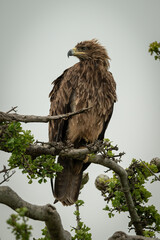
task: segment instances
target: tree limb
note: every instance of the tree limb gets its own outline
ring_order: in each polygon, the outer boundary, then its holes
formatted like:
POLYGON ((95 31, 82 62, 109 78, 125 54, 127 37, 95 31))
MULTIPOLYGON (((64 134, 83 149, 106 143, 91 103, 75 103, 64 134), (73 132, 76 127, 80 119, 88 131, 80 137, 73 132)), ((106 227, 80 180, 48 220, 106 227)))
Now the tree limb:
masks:
POLYGON ((43 116, 27 115, 22 115, 15 113, 9 113, 1 112, 0 110, 0 122, 5 121, 16 121, 28 123, 29 122, 42 122, 46 123, 50 121, 51 120, 57 120, 71 117, 72 116, 82 113, 88 110, 93 107, 89 107, 73 112, 64 114, 53 116, 43 116))
POLYGON ((134 203, 132 198, 129 186, 128 180, 128 176, 126 171, 119 165, 114 161, 108 158, 104 158, 104 157, 100 155, 96 155, 94 159, 92 156, 91 160, 89 157, 89 162, 102 165, 111 169, 116 173, 119 175, 117 176, 119 176, 123 191, 124 192, 126 201, 132 222, 135 228, 135 231, 137 235, 143 235, 143 231, 139 216, 138 215, 135 209, 134 203))
POLYGON ((126 240, 154 240, 152 239, 156 240, 160 240, 157 238, 152 238, 140 236, 136 235, 138 236, 132 235, 128 235, 125 233, 121 231, 119 231, 115 232, 112 236, 112 237, 108 238, 108 240, 123 240, 121 239, 126 240))
POLYGON ((0 203, 4 204, 15 210, 18 208, 26 207, 28 210, 26 214, 26 216, 30 218, 36 220, 43 221, 45 222, 49 232, 51 239, 52 240, 71 240, 71 236, 70 233, 64 230, 61 221, 60 217, 55 207, 49 204, 47 205, 42 206, 34 205, 29 203, 24 200, 8 186, 1 186, 0 189, 0 203))
MULTIPOLYGON (((86 155, 91 153, 95 153, 99 150, 99 146, 94 146, 90 149, 86 148, 88 147, 81 149, 76 149, 72 147, 74 146, 68 146, 64 144, 61 142, 52 142, 51 144, 47 143, 43 144, 45 145, 32 144, 31 143, 29 147, 27 147, 26 152, 27 155, 31 155, 33 159, 34 158, 37 157, 43 154, 46 155, 53 155, 53 156, 61 154, 61 155, 76 158, 74 159, 84 160, 84 159, 86 155)), ((6 148, 1 148, 2 151, 8 152, 12 152, 12 151, 6 148)), ((0 138, 0 144, 2 140, 0 138)), ((1 127, 0 129, 1 131, 1 127)))

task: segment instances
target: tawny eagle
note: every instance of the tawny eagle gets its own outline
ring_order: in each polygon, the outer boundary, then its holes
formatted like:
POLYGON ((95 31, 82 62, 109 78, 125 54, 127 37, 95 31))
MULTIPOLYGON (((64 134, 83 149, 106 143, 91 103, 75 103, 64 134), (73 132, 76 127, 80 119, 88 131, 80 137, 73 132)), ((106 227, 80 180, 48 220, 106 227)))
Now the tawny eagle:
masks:
MULTIPOLYGON (((75 111, 92 106, 88 111, 71 117, 72 118, 67 119, 51 121, 49 125, 49 142, 58 141, 63 141, 61 142, 69 141, 73 144, 75 148, 81 148, 87 143, 92 143, 99 139, 100 140, 104 139, 104 134, 112 115, 114 103, 117 101, 116 92, 116 84, 112 75, 108 70, 109 66, 109 61, 110 59, 104 47, 100 45, 97 40, 93 39, 94 40, 81 42, 68 52, 68 56, 76 56, 79 60, 79 62, 64 71, 62 75, 55 80, 53 88, 49 95, 51 104, 50 107, 50 115, 57 115, 75 111)), ((74 204, 78 197, 82 178, 82 174, 89 164, 70 158, 59 156, 58 161, 63 167, 63 171, 57 174, 54 186, 54 195, 56 200, 62 202, 63 205, 70 205, 74 204)))

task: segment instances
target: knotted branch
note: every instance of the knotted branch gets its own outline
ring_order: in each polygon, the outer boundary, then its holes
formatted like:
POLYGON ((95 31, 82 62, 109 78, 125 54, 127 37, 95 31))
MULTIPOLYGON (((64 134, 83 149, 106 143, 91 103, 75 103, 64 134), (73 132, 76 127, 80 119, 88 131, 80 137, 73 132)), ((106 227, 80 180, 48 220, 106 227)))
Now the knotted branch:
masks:
POLYGON ((10 188, 6 186, 1 186, 0 189, 0 203, 4 204, 15 210, 18 208, 26 207, 28 210, 26 214, 26 216, 30 218, 36 220, 43 221, 45 222, 49 232, 51 239, 52 240, 60 240, 58 239, 65 240, 71 240, 71 236, 70 233, 64 230, 61 221, 60 217, 54 206, 47 204, 49 205, 40 206, 31 204, 22 199, 21 197, 10 188))

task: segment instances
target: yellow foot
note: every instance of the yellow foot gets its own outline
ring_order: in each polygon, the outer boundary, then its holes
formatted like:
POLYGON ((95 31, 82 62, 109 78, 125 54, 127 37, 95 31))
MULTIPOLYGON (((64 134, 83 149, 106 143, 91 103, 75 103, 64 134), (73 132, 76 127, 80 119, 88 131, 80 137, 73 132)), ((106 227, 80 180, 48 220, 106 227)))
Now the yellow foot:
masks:
POLYGON ((89 156, 87 154, 86 157, 83 161, 85 163, 87 163, 89 158, 89 156))
MULTIPOLYGON (((89 158, 89 156, 87 154, 85 158, 83 161, 85 163, 87 163, 89 158)), ((81 146, 81 147, 78 148, 81 149, 85 148, 85 146, 81 146)))

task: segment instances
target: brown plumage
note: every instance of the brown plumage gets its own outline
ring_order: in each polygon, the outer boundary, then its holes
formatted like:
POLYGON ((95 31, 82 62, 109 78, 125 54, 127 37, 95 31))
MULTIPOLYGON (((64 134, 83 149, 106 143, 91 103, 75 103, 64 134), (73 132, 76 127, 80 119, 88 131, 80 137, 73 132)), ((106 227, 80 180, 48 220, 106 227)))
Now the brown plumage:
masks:
MULTIPOLYGON (((83 147, 85 143, 91 143, 98 139, 102 140, 104 138, 104 134, 112 115, 114 103, 117 101, 116 92, 116 85, 112 75, 108 70, 109 66, 109 57, 104 47, 99 44, 97 40, 93 39, 93 40, 78 43, 75 48, 74 48, 68 52, 68 56, 74 56, 78 57, 80 61, 73 66, 64 71, 64 73, 54 81, 54 86, 50 94, 50 99, 51 103, 50 110, 50 115, 56 115, 79 110, 88 107, 93 106, 91 109, 84 113, 76 115, 66 120, 61 120, 51 121, 49 125, 49 138, 50 142, 55 141, 70 141, 77 148, 83 147)), ((62 172, 58 173, 55 181, 54 192, 55 199, 62 202, 63 205, 72 205, 77 200, 78 196, 83 172, 89 164, 73 159, 64 158, 59 156, 58 161, 64 168, 62 172)))

